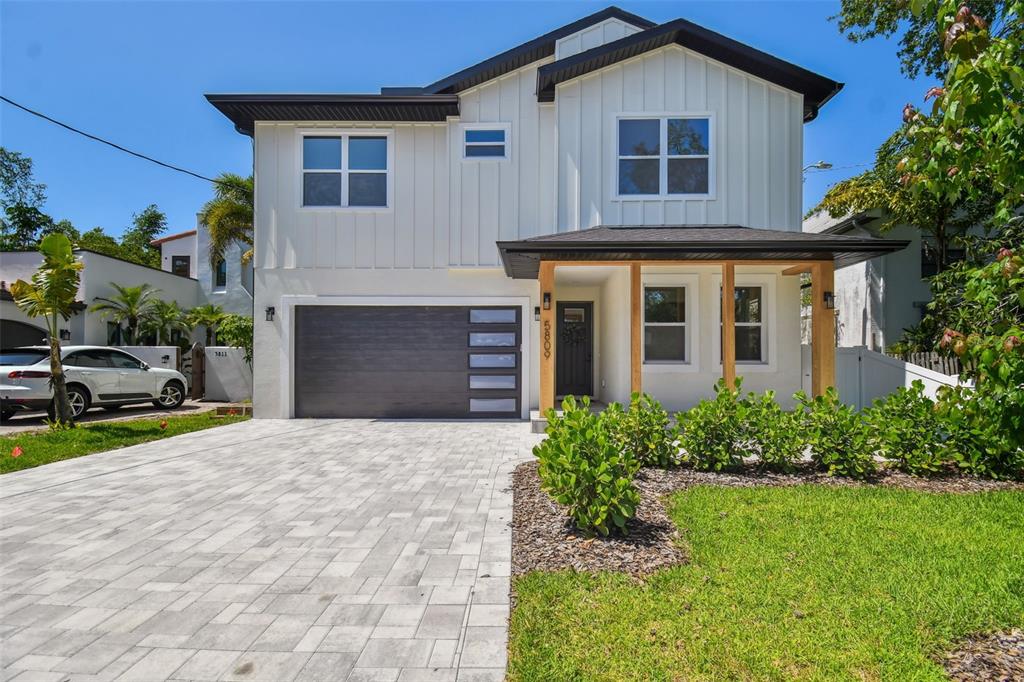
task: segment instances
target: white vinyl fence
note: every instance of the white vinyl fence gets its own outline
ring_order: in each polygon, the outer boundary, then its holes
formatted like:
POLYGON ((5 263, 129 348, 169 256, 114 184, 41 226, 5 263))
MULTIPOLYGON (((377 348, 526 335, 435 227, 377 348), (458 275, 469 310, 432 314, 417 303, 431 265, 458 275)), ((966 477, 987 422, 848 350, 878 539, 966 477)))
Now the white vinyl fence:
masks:
POLYGON ((239 348, 210 346, 205 348, 205 399, 214 401, 237 402, 251 399, 253 382, 252 371, 246 361, 243 349, 239 348))
POLYGON ((943 386, 971 385, 960 381, 958 377, 948 375, 875 352, 864 347, 836 348, 836 385, 841 400, 855 408, 860 409, 870 406, 874 400, 894 392, 900 387, 909 387, 913 381, 920 380, 924 385, 925 394, 934 398, 937 390, 943 386))

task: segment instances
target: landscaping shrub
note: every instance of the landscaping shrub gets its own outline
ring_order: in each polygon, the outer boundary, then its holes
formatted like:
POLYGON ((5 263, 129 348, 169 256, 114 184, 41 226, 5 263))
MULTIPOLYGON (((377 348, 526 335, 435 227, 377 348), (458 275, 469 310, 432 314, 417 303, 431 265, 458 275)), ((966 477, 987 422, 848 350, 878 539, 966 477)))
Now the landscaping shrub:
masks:
POLYGON ((633 451, 621 447, 614 436, 611 419, 590 413, 589 398, 584 397, 579 404, 571 395, 562 402, 563 415, 559 416, 552 408, 547 411, 547 438, 533 449, 538 458, 541 487, 560 503, 568 507, 571 518, 580 529, 607 535, 614 530, 626 534, 626 521, 634 516, 640 497, 633 485, 633 478, 641 466, 633 451))
POLYGON ((774 391, 767 391, 759 396, 751 393, 742 401, 741 413, 745 418, 747 440, 752 448, 759 456, 761 468, 782 471, 791 471, 802 456, 805 444, 801 436, 799 415, 783 410, 775 400, 774 391))
POLYGON ((811 399, 800 391, 794 396, 805 412, 799 416, 804 443, 810 445, 812 460, 831 475, 838 475, 861 479, 869 477, 876 472, 870 433, 860 414, 839 400, 838 393, 830 386, 825 394, 811 399))
POLYGON ((1024 477, 1024 452, 1018 444, 1021 437, 1014 423, 1024 418, 1024 404, 1013 399, 1020 396, 1024 391, 989 392, 984 390, 975 391, 964 387, 943 388, 939 396, 938 413, 949 436, 943 445, 943 457, 954 462, 962 469, 974 475, 998 479, 1024 477))
POLYGON ((745 408, 739 398, 739 379, 735 391, 726 387, 724 380, 719 380, 714 387, 716 395, 714 399, 702 401, 688 411, 677 414, 677 420, 680 429, 679 442, 683 452, 683 460, 698 469, 719 471, 739 466, 742 462, 747 431, 744 422, 745 408))
POLYGON ((864 412, 864 420, 869 430, 872 443, 879 454, 895 464, 896 468, 915 475, 931 475, 941 470, 944 462, 944 448, 945 432, 934 402, 924 394, 924 383, 916 379, 910 388, 900 387, 896 392, 875 401, 873 406, 864 412))
POLYGON ((611 403, 602 415, 609 425, 614 439, 620 447, 632 453, 640 462, 642 466, 670 467, 680 464, 680 450, 677 443, 679 432, 678 427, 672 425, 668 414, 659 401, 647 394, 633 392, 629 407, 626 411, 617 403, 611 403))

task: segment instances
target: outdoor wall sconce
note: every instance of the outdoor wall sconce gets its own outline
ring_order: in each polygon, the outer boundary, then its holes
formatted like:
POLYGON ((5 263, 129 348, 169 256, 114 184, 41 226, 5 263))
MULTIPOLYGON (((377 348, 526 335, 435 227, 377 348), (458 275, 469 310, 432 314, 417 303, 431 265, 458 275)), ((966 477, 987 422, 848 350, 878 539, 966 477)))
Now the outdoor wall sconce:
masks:
POLYGON ((538 322, 541 318, 541 310, 540 306, 536 306, 534 309, 534 319, 538 322))
POLYGON ((544 292, 543 297, 543 310, 551 310, 551 292, 544 292))
POLYGON ((59 334, 60 340, 65 341, 71 341, 71 334, 70 330, 66 329, 60 329, 59 334))
POLYGON ((824 301, 824 307, 827 309, 835 309, 835 299, 833 291, 825 291, 823 295, 824 301))
POLYGON ((267 306, 265 310, 265 317, 266 321, 270 322, 274 322, 275 310, 275 306, 267 306))

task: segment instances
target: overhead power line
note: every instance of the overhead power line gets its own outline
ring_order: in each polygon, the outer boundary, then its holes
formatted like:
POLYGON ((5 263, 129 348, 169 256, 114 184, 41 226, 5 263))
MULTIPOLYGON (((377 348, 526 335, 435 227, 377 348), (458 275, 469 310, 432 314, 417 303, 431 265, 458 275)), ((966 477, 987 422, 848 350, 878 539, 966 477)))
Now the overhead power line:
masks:
POLYGON ((202 180, 237 190, 246 189, 236 184, 208 177, 196 172, 164 162, 144 154, 137 152, 105 139, 74 127, 16 102, 5 96, 0 95, 0 100, 34 116, 92 140, 109 146, 120 151, 174 171, 189 175, 202 180))

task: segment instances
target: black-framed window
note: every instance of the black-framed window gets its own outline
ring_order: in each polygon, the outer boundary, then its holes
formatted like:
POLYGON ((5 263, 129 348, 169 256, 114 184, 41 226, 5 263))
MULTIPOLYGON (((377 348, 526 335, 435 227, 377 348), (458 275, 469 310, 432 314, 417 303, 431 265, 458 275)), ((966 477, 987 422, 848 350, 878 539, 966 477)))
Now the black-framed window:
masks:
POLYGON ((191 274, 191 269, 190 256, 186 255, 175 255, 171 257, 172 259, 171 273, 188 278, 191 274))
POLYGON ((214 287, 218 289, 226 288, 227 276, 226 260, 222 258, 216 261, 214 268, 214 287))

